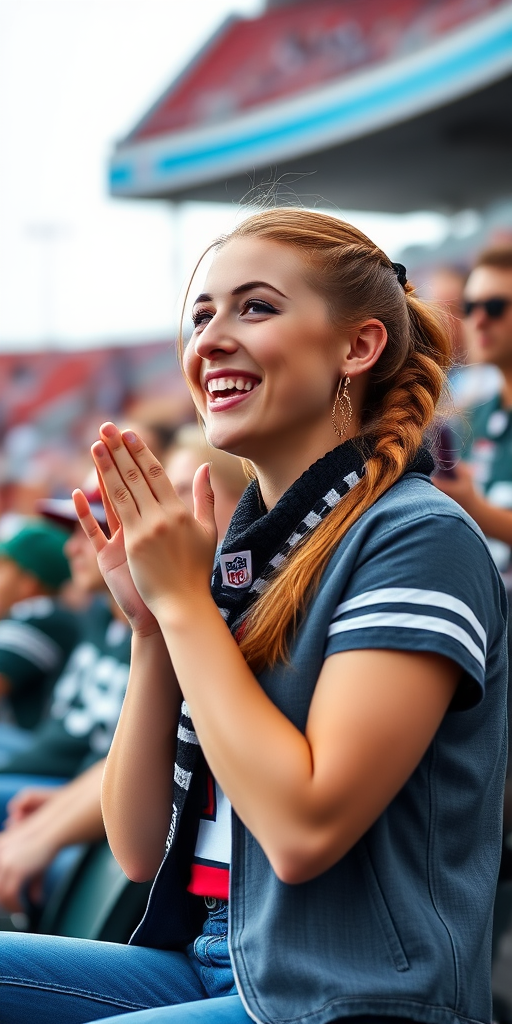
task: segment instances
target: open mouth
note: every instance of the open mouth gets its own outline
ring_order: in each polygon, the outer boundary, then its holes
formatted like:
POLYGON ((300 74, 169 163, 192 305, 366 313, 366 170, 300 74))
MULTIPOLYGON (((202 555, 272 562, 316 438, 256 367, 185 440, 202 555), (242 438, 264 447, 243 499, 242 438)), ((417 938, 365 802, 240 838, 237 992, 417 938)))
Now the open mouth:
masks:
POLYGON ((255 389, 261 382, 254 377, 250 377, 239 375, 227 375, 222 377, 212 377, 206 381, 205 386, 208 393, 215 404, 227 401, 233 398, 240 398, 244 397, 255 389))

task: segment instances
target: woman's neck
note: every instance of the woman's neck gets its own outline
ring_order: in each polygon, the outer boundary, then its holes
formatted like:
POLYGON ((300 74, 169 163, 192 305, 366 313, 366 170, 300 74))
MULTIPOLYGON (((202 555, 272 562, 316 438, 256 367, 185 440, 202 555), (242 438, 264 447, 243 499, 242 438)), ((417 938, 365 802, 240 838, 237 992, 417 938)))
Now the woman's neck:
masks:
POLYGON ((293 483, 312 465, 343 442, 357 435, 357 421, 355 416, 342 440, 334 433, 331 420, 315 433, 306 430, 301 434, 296 431, 289 444, 283 439, 269 451, 267 446, 246 456, 254 467, 263 500, 267 510, 272 509, 293 483))
POLYGON ((298 456, 295 452, 295 458, 275 456, 272 460, 265 460, 260 463, 253 461, 254 466, 263 501, 267 510, 271 510, 290 487, 307 469, 342 442, 333 435, 333 443, 328 447, 324 446, 303 448, 298 456))

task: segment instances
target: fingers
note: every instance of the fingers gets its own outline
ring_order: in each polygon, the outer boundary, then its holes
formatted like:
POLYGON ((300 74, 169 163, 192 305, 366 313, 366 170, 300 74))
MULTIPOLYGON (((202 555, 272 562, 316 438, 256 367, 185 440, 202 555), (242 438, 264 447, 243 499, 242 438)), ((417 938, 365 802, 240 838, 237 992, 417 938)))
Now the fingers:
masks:
POLYGON ((194 514, 196 519, 210 536, 216 540, 217 536, 217 530, 214 513, 214 495, 210 481, 210 465, 207 463, 199 467, 195 474, 193 484, 194 514))
POLYGON ((116 515, 104 486, 101 476, 97 474, 98 483, 100 490, 102 501, 104 507, 107 520, 107 524, 111 538, 119 527, 120 523, 118 518, 116 515))
POLYGON ((36 787, 32 788, 26 788, 18 792, 7 802, 6 807, 9 817, 13 817, 16 814, 21 812, 26 813, 31 811, 45 802, 49 795, 53 795, 53 790, 48 787, 36 787))
POLYGON ((87 499, 81 490, 77 489, 72 492, 72 497, 78 519, 86 535, 91 542, 97 554, 101 552, 108 542, 106 537, 91 511, 87 499))
POLYGON ((30 801, 28 800, 9 808, 9 812, 4 822, 4 829, 6 830, 23 821, 36 811, 46 802, 46 798, 42 799, 30 801))
POLYGON ((116 515, 126 522, 126 516, 130 517, 135 510, 141 515, 152 507, 155 499, 161 504, 175 497, 175 493, 163 468, 142 440, 130 430, 120 432, 113 423, 104 423, 100 429, 101 441, 93 445, 93 455, 104 486, 116 515))

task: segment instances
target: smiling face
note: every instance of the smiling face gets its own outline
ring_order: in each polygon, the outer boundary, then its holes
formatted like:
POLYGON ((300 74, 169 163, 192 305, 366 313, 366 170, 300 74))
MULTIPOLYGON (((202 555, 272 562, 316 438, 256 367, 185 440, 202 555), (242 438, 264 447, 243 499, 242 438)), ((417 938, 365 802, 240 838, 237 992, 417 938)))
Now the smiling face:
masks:
POLYGON ((332 429, 331 410, 349 344, 343 333, 331 323, 324 299, 308 284, 300 256, 288 245, 257 238, 240 238, 229 241, 217 254, 193 310, 194 331, 184 355, 185 370, 211 444, 262 465, 277 453, 292 458, 302 452, 305 467, 339 443, 332 429))

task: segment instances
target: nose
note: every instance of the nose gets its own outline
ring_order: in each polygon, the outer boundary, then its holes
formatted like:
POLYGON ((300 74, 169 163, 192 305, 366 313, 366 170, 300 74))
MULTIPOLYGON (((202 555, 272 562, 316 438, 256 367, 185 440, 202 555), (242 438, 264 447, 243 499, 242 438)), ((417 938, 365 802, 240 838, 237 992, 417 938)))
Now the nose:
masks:
POLYGON ((480 330, 489 325, 489 318, 484 307, 482 306, 477 306, 471 315, 470 321, 475 329, 480 330))
POLYGON ((477 304, 472 311, 467 319, 468 324, 475 329, 481 329, 489 323, 489 318, 484 305, 477 304))
POLYGON ((194 343, 194 350, 199 357, 210 360, 218 354, 234 353, 238 347, 238 343, 226 316, 217 311, 200 333, 196 337, 194 343))

